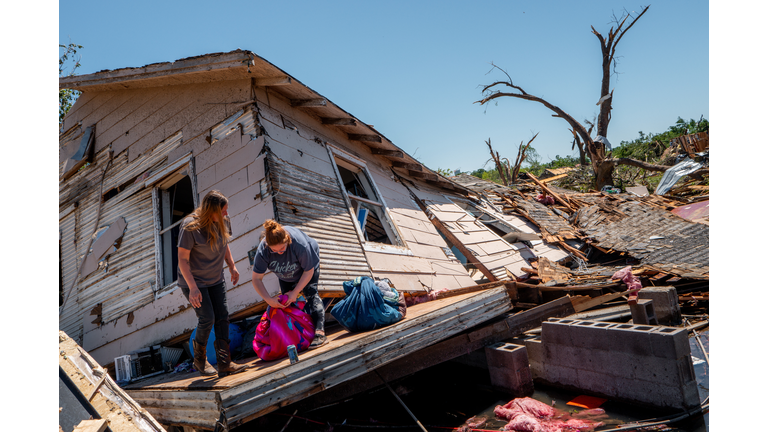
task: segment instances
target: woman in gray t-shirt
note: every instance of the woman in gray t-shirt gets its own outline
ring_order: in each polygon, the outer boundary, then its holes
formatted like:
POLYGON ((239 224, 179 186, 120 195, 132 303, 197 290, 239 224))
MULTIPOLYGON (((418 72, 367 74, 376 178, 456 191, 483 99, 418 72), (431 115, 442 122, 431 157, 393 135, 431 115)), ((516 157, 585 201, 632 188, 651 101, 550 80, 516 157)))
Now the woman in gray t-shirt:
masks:
POLYGON ((265 301, 268 305, 274 308, 283 308, 294 302, 302 292, 306 300, 304 310, 312 317, 315 329, 315 336, 308 349, 314 349, 327 343, 324 328, 325 311, 317 289, 319 277, 319 248, 317 242, 302 231, 296 227, 284 226, 271 219, 265 221, 263 238, 258 247, 254 259, 252 283, 256 291, 265 301), (273 272, 277 276, 281 292, 289 297, 283 305, 269 294, 263 282, 263 278, 268 270, 273 272))
POLYGON ((231 361, 229 342, 229 323, 223 266, 225 261, 229 269, 233 285, 237 284, 239 277, 229 246, 230 231, 228 217, 228 199, 218 191, 211 191, 205 195, 200 206, 193 211, 182 223, 178 243, 178 283, 184 295, 193 307, 198 318, 198 323, 193 344, 194 367, 203 375, 213 375, 217 373, 206 359, 206 348, 211 329, 215 334, 214 346, 217 362, 218 376, 222 377, 244 370, 246 366, 237 364, 231 361))

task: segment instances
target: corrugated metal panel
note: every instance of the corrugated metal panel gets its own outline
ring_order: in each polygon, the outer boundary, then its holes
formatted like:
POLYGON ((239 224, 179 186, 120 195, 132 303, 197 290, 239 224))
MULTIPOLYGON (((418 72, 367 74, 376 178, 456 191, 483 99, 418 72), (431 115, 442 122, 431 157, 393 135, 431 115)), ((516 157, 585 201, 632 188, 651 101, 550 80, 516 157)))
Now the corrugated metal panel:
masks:
MULTIPOLYGON (((99 229, 107 226, 120 217, 126 217, 127 228, 119 246, 106 261, 107 266, 81 279, 71 294, 60 317, 60 328, 76 340, 81 340, 83 317, 97 305, 102 303, 102 322, 110 321, 154 300, 153 286, 155 279, 154 217, 150 189, 136 182, 104 202, 98 222, 99 229)), ((177 133, 159 144, 150 152, 129 163, 125 153, 113 159, 101 186, 101 178, 108 161, 108 148, 96 155, 94 164, 60 185, 60 205, 72 202, 71 189, 86 180, 91 186, 78 194, 79 205, 76 210, 63 218, 60 223, 62 242, 62 268, 65 292, 70 287, 79 263, 86 254, 85 248, 93 231, 101 194, 126 183, 151 169, 158 169, 167 162, 167 153, 181 144, 181 134, 177 133)))
POLYGON ((268 186, 273 197, 276 219, 283 224, 299 227, 318 242, 320 249, 320 273, 319 288, 327 290, 341 290, 343 282, 359 276, 372 276, 351 217, 344 201, 337 179, 316 173, 294 165, 279 159, 265 146, 267 152, 266 157, 268 186))

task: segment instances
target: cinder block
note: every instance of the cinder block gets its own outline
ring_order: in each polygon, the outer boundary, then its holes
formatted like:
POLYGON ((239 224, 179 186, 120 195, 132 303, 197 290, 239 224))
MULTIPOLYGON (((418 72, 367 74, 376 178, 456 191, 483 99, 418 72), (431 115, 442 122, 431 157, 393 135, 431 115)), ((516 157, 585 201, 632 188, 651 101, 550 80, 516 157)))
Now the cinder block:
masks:
POLYGON ((691 353, 687 330, 683 328, 665 327, 657 327, 651 334, 651 344, 654 356, 671 359, 677 359, 686 356, 690 357, 691 353))
POLYGON ((632 378, 655 382, 659 382, 671 385, 678 385, 683 383, 678 360, 652 356, 643 356, 642 358, 638 358, 635 363, 636 365, 635 374, 632 378))
POLYGON ((634 397, 637 401, 664 408, 693 408, 700 405, 700 399, 698 394, 698 390, 695 383, 684 386, 674 385, 669 385, 659 382, 639 380, 635 380, 635 384, 625 383, 628 386, 632 386, 634 397))
POLYGON ((544 367, 542 379, 547 382, 553 385, 557 385, 567 387, 572 387, 581 388, 578 381, 578 369, 571 367, 556 365, 550 365, 548 364, 544 367))
POLYGON ((558 365, 571 367, 575 367, 578 363, 578 357, 584 355, 581 348, 565 345, 547 343, 543 343, 543 361, 547 366, 552 365, 558 365))
POLYGON ((579 384, 579 388, 583 390, 610 398, 614 398, 620 396, 619 383, 623 379, 618 377, 606 375, 605 373, 585 370, 577 370, 577 380, 579 384))
POLYGON ((541 339, 543 343, 551 343, 563 345, 571 345, 573 342, 571 338, 570 324, 576 321, 572 320, 566 320, 569 322, 561 321, 551 321, 543 322, 542 325, 541 339))
POLYGON ((525 346, 527 351, 530 370, 531 374, 534 379, 542 378, 544 374, 543 369, 544 369, 543 352, 543 343, 538 339, 529 339, 525 341, 525 346))
POLYGON ((651 349, 649 333, 654 327, 648 326, 638 326, 623 324, 611 327, 607 329, 607 334, 606 341, 608 345, 606 349, 633 354, 640 356, 651 355, 653 351, 651 349))
POLYGON ((654 309, 653 300, 649 299, 638 299, 634 304, 630 304, 630 310, 632 317, 633 324, 643 324, 647 325, 650 324, 657 325, 658 321, 656 318, 654 309))
POLYGON ((526 347, 522 345, 518 345, 502 342, 484 348, 492 386, 512 394, 518 397, 526 396, 532 394, 534 389, 533 382, 526 347))
POLYGON ((653 300, 655 313, 659 323, 668 324, 679 324, 682 320, 678 296, 675 287, 669 286, 664 287, 648 287, 644 288, 638 292, 638 299, 649 299, 653 300))
POLYGON ((579 321, 571 324, 569 327, 572 342, 575 347, 601 349, 605 349, 605 344, 607 333, 607 328, 609 328, 611 324, 597 321, 579 321))

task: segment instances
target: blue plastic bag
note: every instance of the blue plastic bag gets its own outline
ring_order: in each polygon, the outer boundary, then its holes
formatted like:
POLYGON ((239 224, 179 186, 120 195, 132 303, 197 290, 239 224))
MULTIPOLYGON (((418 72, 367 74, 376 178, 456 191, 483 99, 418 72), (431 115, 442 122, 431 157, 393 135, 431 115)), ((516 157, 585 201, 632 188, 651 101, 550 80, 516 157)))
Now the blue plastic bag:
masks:
MULTIPOLYGON (((243 335, 244 331, 237 324, 230 323, 229 328, 230 352, 237 352, 243 342, 243 335)), ((206 356, 210 364, 214 365, 217 363, 214 346, 215 336, 213 329, 212 328, 206 346, 206 356)), ((194 329, 190 337, 188 344, 189 353, 194 353, 192 342, 194 340, 196 333, 196 328, 194 329)))
POLYGON ((346 297, 332 308, 331 315, 346 329, 351 332, 368 331, 395 323, 404 317, 398 309, 385 302, 381 291, 370 277, 359 277, 354 280, 344 282, 343 286, 346 297))

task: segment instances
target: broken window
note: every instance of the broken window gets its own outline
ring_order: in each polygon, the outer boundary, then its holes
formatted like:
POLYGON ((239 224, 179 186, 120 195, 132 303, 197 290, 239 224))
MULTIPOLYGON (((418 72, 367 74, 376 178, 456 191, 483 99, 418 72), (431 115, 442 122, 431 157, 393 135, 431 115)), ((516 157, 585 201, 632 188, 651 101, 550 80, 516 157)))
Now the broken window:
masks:
POLYGON ((337 175, 350 205, 350 210, 354 217, 357 227, 365 242, 379 243, 400 246, 405 246, 398 234, 387 213, 386 206, 381 197, 363 162, 334 148, 332 154, 334 159, 337 175))
POLYGON ((185 170, 171 175, 155 187, 155 203, 156 225, 159 229, 155 236, 158 243, 158 276, 160 288, 166 287, 176 281, 178 277, 177 271, 178 261, 177 247, 180 225, 184 218, 195 209, 195 202, 192 181, 185 170))

